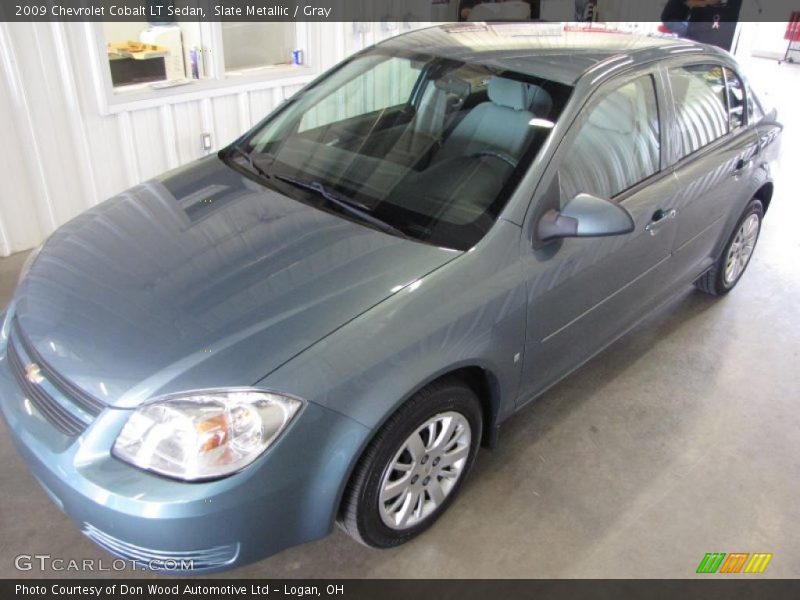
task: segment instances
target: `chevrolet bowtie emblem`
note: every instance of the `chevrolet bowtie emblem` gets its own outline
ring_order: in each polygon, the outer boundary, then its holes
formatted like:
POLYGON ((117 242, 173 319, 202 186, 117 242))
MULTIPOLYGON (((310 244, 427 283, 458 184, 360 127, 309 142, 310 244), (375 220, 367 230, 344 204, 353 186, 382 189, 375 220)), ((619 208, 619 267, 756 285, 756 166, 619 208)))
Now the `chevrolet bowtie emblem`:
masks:
POLYGON ((39 365, 35 363, 31 363, 26 366, 25 371, 26 379, 30 382, 34 384, 38 384, 45 380, 41 373, 41 369, 39 365))

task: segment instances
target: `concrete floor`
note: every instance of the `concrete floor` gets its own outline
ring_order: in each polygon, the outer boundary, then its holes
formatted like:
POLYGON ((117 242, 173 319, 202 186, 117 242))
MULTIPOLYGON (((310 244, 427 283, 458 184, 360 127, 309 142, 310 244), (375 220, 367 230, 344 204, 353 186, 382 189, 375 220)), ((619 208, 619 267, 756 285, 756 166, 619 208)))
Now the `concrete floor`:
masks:
MULTIPOLYGON (((755 60, 749 71, 758 89, 768 90, 787 128, 784 138, 783 172, 752 263, 739 287, 725 299, 715 300, 687 289, 685 294, 509 422, 502 430, 499 448, 481 453, 474 472, 460 499, 430 532, 400 548, 382 552, 362 547, 338 531, 324 539, 225 574, 231 577, 529 577, 690 578, 706 552, 770 552, 775 555, 763 577, 800 577, 800 337, 800 211, 791 167, 800 164, 800 117, 791 109, 800 89, 800 67, 755 60)), ((62 558, 111 557, 84 538, 42 492, 8 442, 4 423, 0 428, 0 577, 64 575, 68 574, 15 571, 13 556, 40 553, 62 558)), ((0 261, 0 307, 8 302, 23 255, 0 261)), ((126 572, 125 576, 154 576, 126 572)))

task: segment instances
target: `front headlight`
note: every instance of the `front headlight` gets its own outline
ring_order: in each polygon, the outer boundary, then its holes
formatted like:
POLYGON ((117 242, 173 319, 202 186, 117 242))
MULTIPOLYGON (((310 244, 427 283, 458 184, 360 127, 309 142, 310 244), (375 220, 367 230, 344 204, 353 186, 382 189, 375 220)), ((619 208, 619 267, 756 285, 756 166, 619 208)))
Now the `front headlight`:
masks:
POLYGON ((20 271, 17 285, 21 284, 29 272, 32 266, 39 254, 43 246, 40 245, 31 251, 25 260, 20 271))
POLYGON ((224 477, 240 470, 251 463, 273 443, 301 408, 303 402, 295 398, 266 391, 244 389, 203 391, 160 398, 140 407, 130 416, 114 444, 113 455, 138 467, 181 480, 194 481, 224 477))

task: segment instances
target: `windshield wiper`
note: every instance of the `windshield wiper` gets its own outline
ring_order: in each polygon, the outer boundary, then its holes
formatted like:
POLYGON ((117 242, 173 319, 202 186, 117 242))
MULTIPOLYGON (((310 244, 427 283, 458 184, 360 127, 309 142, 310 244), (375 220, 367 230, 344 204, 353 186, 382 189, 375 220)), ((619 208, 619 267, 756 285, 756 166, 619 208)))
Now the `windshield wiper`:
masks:
POLYGON ((229 148, 229 155, 237 154, 243 157, 252 168, 254 170, 262 177, 266 179, 270 179, 272 177, 269 174, 256 164, 251 154, 243 149, 240 145, 236 144, 229 148))
POLYGON ((312 180, 307 180, 279 174, 275 174, 275 178, 300 188, 306 189, 314 192, 336 206, 341 208, 350 214, 388 233, 405 238, 411 239, 411 237, 392 225, 376 217, 368 211, 367 207, 348 199, 341 197, 329 190, 320 182, 312 180))

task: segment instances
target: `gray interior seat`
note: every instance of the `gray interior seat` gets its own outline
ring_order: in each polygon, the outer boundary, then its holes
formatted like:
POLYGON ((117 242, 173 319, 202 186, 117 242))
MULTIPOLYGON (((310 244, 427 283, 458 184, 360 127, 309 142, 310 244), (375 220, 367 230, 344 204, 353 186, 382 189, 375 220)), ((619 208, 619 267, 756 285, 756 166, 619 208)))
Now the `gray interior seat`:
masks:
POLYGON ((424 133, 433 138, 437 139, 441 136, 444 125, 447 108, 447 92, 434 85, 428 85, 421 100, 420 105, 415 118, 411 123, 413 132, 424 133))
POLYGON ((435 158, 435 162, 459 156, 469 156, 479 151, 488 150, 504 153, 514 158, 519 158, 534 132, 534 128, 530 126, 530 120, 535 117, 547 117, 552 106, 552 98, 542 87, 496 76, 492 76, 488 84, 489 101, 474 107, 457 126, 446 140, 435 158))
MULTIPOLYGON (((424 93, 419 107, 415 116, 408 126, 402 125, 403 130, 392 146, 384 150, 383 157, 390 162, 410 167, 416 163, 432 148, 439 142, 445 122, 447 107, 447 92, 433 85, 428 85, 424 93)), ((394 135, 394 131, 386 130, 390 137, 394 135)))

